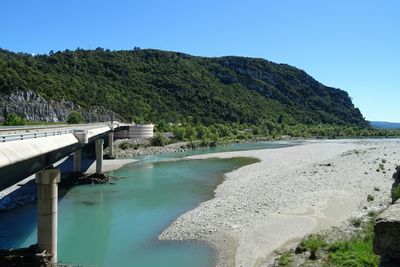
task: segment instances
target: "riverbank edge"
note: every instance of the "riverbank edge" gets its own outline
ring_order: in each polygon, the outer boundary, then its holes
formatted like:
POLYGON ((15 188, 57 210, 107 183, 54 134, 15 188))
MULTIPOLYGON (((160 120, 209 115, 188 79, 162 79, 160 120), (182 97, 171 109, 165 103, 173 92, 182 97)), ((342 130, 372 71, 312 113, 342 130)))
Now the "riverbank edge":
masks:
MULTIPOLYGON (((237 241, 238 237, 230 231, 222 231, 215 234, 199 238, 194 238, 194 240, 201 240, 206 242, 215 249, 216 249, 218 257, 218 265, 216 265, 220 267, 231 266, 236 266, 237 247, 239 246, 237 241)), ((185 238, 178 237, 170 234, 166 234, 170 229, 179 219, 192 211, 189 211, 176 220, 174 223, 161 234, 160 233, 159 239, 185 240, 185 238)), ((224 158, 231 157, 228 155, 233 153, 231 152, 225 152, 219 153, 213 155, 207 154, 199 156, 191 156, 186 159, 195 158, 207 158, 211 157, 224 158)), ((268 266, 266 264, 267 262, 271 263, 273 259, 277 256, 276 252, 275 255, 266 255, 264 259, 258 258, 256 264, 251 266, 268 266)), ((307 140, 303 145, 307 145, 314 143, 320 143, 325 141, 323 140, 307 140)), ((226 183, 229 178, 225 177, 224 182, 217 187, 216 191, 225 183, 226 183)), ((345 143, 352 144, 352 140, 346 140, 345 143)), ((296 243, 300 242, 303 238, 297 238, 296 243)), ((317 225, 314 225, 314 229, 309 232, 315 232, 315 228, 317 228, 317 225)), ((238 171, 237 170, 232 172, 225 174, 225 176, 238 171)), ((255 157, 262 161, 265 161, 261 157, 255 157)), ((359 206, 357 210, 359 213, 361 205, 359 206)), ((345 151, 352 151, 352 149, 349 149, 345 151)), ((383 202, 385 202, 385 197, 383 197, 383 202)), ((361 209, 365 211, 365 206, 361 209)), ((372 140, 368 141, 364 139, 363 141, 368 142, 372 140)), ((247 155, 239 155, 242 156, 247 157, 247 155)), ((282 246, 275 249, 280 249, 283 245, 282 246)), ((342 157, 345 153, 343 151, 342 157)), ((386 191, 386 198, 388 195, 386 191)), ((341 140, 335 140, 337 142, 341 140)), ((202 202, 200 206, 204 204, 202 202)), ((354 214, 354 210, 353 212, 350 214, 354 214)), ((369 144, 370 146, 373 144, 369 144)), ((372 149, 371 147, 368 149, 372 149)))

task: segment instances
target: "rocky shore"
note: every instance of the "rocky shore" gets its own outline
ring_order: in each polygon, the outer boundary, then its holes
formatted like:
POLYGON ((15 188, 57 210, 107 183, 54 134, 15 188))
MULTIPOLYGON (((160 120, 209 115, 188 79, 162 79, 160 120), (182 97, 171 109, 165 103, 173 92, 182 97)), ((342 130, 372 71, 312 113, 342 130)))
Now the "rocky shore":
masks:
MULTIPOLYGON (((173 153, 182 152, 187 149, 187 142, 180 142, 167 145, 162 147, 158 146, 152 146, 149 139, 134 138, 136 139, 121 139, 114 141, 114 156, 117 158, 127 158, 141 156, 152 155, 173 153)), ((107 152, 107 148, 105 152, 107 152)))
POLYGON ((296 246, 306 235, 334 226, 340 226, 351 218, 364 216, 372 211, 384 208, 391 202, 390 193, 395 165, 400 162, 400 143, 396 140, 374 140, 310 142, 299 146, 278 149, 219 153, 211 155, 197 155, 189 158, 223 157, 257 157, 261 162, 247 166, 227 174, 225 181, 215 190, 215 198, 203 203, 197 208, 182 215, 167 229, 159 236, 160 239, 185 240, 189 239, 206 240, 216 247, 219 253, 218 266, 269 266, 279 249, 296 246))

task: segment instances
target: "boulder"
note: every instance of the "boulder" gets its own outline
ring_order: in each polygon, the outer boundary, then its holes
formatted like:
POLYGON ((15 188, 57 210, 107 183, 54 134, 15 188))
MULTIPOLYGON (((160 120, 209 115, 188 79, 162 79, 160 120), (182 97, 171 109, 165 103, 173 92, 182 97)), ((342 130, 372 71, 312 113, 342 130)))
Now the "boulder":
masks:
POLYGON ((392 259, 400 262, 400 202, 398 201, 390 206, 382 213, 376 218, 374 228, 375 237, 373 247, 374 245, 374 252, 384 258, 392 259))

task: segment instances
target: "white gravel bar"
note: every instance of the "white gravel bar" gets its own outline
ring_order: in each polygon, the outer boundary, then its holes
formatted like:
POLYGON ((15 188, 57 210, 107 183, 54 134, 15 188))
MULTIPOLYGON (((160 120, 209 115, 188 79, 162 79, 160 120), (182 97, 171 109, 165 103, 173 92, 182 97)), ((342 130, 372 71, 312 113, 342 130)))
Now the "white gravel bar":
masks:
POLYGON ((261 162, 243 167, 227 174, 223 183, 216 188, 214 198, 201 204, 197 208, 182 215, 167 228, 159 237, 160 239, 175 240, 204 240, 210 242, 218 251, 218 266, 241 266, 245 267, 260 266, 268 266, 274 256, 276 250, 297 242, 307 234, 332 226, 337 225, 353 216, 358 216, 374 207, 385 206, 390 202, 389 196, 396 164, 400 164, 400 142, 395 139, 386 139, 382 140, 359 140, 311 141, 301 145, 286 148, 231 152, 191 156, 189 159, 195 159, 214 157, 222 158, 241 157, 257 157, 261 162), (376 171, 380 163, 384 163, 385 171, 376 171), (373 201, 368 202, 366 197, 370 194, 374 197, 373 201))

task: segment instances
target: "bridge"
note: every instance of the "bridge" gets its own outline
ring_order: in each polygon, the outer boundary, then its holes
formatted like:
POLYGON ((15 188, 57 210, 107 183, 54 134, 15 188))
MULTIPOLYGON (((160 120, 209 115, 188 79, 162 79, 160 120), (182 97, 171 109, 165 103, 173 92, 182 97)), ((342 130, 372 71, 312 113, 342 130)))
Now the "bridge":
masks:
POLYGON ((113 148, 114 133, 120 131, 126 130, 131 125, 117 122, 109 122, 107 123, 100 123, 69 125, 30 126, 12 127, 0 127, 0 191, 17 183, 26 177, 36 174, 35 179, 38 189, 37 212, 38 244, 38 249, 42 251, 46 251, 51 257, 52 264, 57 262, 57 216, 58 184, 60 180, 60 170, 53 167, 54 163, 72 154, 73 154, 73 173, 81 172, 82 155, 81 153, 82 149, 88 146, 95 146, 96 160, 96 173, 101 173, 103 164, 103 151, 104 139, 107 138, 109 149, 108 154, 112 159, 113 155, 113 148))

